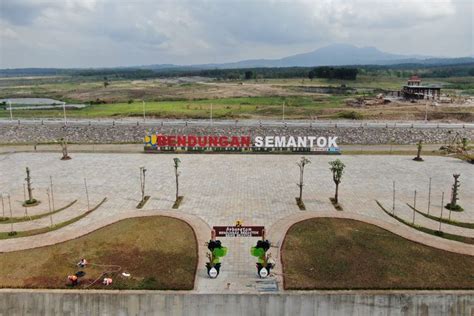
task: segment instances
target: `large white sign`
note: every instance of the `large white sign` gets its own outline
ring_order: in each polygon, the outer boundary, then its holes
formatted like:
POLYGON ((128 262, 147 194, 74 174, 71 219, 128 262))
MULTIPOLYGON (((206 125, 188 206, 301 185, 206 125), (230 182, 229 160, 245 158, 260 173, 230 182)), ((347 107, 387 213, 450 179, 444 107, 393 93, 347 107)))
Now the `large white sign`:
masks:
POLYGON ((291 137, 281 136, 256 136, 255 139, 255 147, 276 148, 312 148, 316 147, 321 148, 339 148, 336 141, 338 137, 317 137, 313 136, 297 137, 289 136, 291 137))
POLYGON ((248 135, 243 136, 215 135, 171 135, 154 134, 145 136, 145 150, 159 150, 171 148, 185 148, 192 149, 196 148, 206 150, 220 150, 235 149, 257 151, 289 151, 304 152, 309 151, 314 152, 334 154, 339 154, 340 152, 337 142, 338 136, 321 137, 315 136, 258 136, 252 137, 248 135))

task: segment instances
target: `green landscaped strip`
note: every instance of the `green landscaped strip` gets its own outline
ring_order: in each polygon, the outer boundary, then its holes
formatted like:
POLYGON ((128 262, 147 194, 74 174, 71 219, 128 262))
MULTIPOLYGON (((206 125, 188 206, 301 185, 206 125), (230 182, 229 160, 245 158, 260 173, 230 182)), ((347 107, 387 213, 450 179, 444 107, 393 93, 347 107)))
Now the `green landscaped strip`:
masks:
POLYGON ((457 221, 452 220, 438 217, 424 213, 416 209, 412 206, 407 203, 407 207, 408 205, 410 208, 418 213, 423 216, 436 221, 456 226, 465 228, 474 229, 474 223, 459 222, 457 221))
POLYGON ((76 200, 75 200, 63 207, 58 209, 51 212, 44 213, 31 216, 17 217, 10 217, 12 218, 6 217, 0 217, 0 224, 6 224, 22 222, 39 219, 57 213, 70 207, 78 201, 76 200))
POLYGON ((9 232, 0 232, 0 240, 5 239, 24 237, 32 236, 46 233, 52 231, 54 231, 73 223, 78 221, 83 218, 97 209, 105 202, 106 202, 107 198, 104 198, 100 203, 90 210, 78 216, 71 219, 52 226, 53 227, 45 227, 37 229, 32 230, 15 232, 13 235, 9 232))
POLYGON ((421 226, 410 223, 395 215, 389 212, 383 207, 379 201, 375 201, 383 211, 388 215, 392 217, 406 225, 423 232, 426 233, 443 238, 460 242, 468 244, 474 244, 474 238, 451 234, 431 229, 421 226))
MULTIPOLYGON (((341 150, 342 154, 351 155, 388 155, 386 156, 394 155, 392 156, 399 155, 404 155, 409 156, 411 155, 416 156, 416 150, 406 149, 408 150, 392 150, 394 151, 386 150, 363 150, 352 149, 348 150, 341 150)), ((432 152, 427 152, 422 155, 427 156, 437 156, 446 157, 446 155, 440 152, 434 151, 432 152)))
MULTIPOLYGON (((324 96, 316 97, 310 96, 271 96, 237 97, 215 99, 155 101, 146 101, 146 112, 148 116, 195 119, 208 117, 212 106, 213 118, 249 118, 255 115, 266 117, 274 117, 280 115, 282 104, 286 103, 285 114, 289 117, 305 118, 309 115, 320 115, 319 110, 343 107, 348 96, 324 96)), ((139 117, 143 115, 143 106, 141 102, 134 102, 130 104, 126 102, 116 102, 118 103, 96 104, 90 105, 80 109, 68 110, 68 117, 83 118, 110 117, 118 118, 125 117, 139 117)), ((62 108, 51 110, 14 110, 17 118, 40 117, 62 117, 62 108)), ((0 117, 8 117, 8 111, 0 111, 0 117)))

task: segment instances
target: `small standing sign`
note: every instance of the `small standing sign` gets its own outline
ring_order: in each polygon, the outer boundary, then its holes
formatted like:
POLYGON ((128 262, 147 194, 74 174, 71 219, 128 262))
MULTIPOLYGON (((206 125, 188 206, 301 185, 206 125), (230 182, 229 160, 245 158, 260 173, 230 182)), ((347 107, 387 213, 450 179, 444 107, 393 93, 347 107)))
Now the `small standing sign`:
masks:
POLYGON ((215 233, 215 237, 263 237, 265 232, 264 226, 214 226, 213 229, 215 233))

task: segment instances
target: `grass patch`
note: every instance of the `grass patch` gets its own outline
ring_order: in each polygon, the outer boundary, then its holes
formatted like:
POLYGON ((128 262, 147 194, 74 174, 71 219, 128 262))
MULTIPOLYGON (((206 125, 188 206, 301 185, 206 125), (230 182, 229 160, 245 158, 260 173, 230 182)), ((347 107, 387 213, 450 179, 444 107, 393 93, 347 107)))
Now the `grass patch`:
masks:
POLYGON ((68 225, 80 220, 100 207, 107 199, 105 197, 100 203, 90 210, 78 216, 66 221, 56 224, 51 227, 46 227, 25 231, 4 232, 0 232, 0 240, 4 239, 24 237, 32 236, 46 233, 52 231, 57 230, 68 225))
POLYGON ((337 115, 338 118, 349 119, 355 120, 359 120, 363 119, 363 114, 355 111, 342 111, 344 112, 339 112, 337 115))
POLYGON ((373 225, 350 219, 317 218, 299 222, 290 228, 285 238, 282 248, 282 259, 284 274, 284 287, 291 290, 336 289, 474 289, 474 283, 474 256, 462 255, 433 248, 413 242, 373 225))
POLYGON ((467 153, 465 154, 457 154, 456 157, 469 163, 474 164, 474 153, 472 154, 467 153))
POLYGON ((0 254, 1 271, 0 276, 0 288, 68 288, 66 277, 79 270, 83 270, 86 274, 80 281, 79 288, 134 289, 167 290, 191 290, 194 286, 194 281, 197 264, 197 244, 193 230, 187 223, 177 219, 161 216, 127 219, 108 226, 76 239, 50 246, 27 250, 0 254), (92 286, 90 284, 102 275, 104 271, 109 270, 111 265, 121 271, 107 275, 113 278, 113 284, 107 287, 103 286, 100 281, 92 286), (89 264, 85 269, 79 269, 74 265, 82 258, 86 258, 89 264), (129 278, 121 277, 122 271, 132 274, 129 278), (179 231, 179 235, 171 233, 179 231))
POLYGON ((394 218, 400 222, 406 225, 423 232, 436 236, 468 244, 474 244, 474 238, 451 234, 436 230, 435 230, 414 224, 411 223, 389 212, 377 201, 376 202, 383 211, 388 215, 394 218))
POLYGON ((427 214, 416 209, 412 206, 407 203, 407 207, 408 206, 413 210, 419 214, 423 216, 436 221, 456 226, 461 227, 472 229, 474 229, 474 223, 459 222, 454 220, 447 219, 438 217, 428 214, 427 214))
POLYGON ((77 202, 77 200, 75 200, 63 207, 53 211, 45 213, 35 215, 31 216, 15 217, 8 218, 10 217, 0 217, 0 224, 6 224, 15 223, 33 220, 39 219, 47 216, 52 215, 68 208, 77 202))
MULTIPOLYGON (((319 98, 315 98, 308 96, 287 96, 283 97, 277 96, 235 97, 226 98, 159 101, 146 101, 146 112, 149 117, 192 118, 208 118, 210 114, 211 104, 214 118, 244 118, 256 115, 267 117, 280 116, 282 111, 282 104, 286 102, 285 114, 288 118, 295 117, 305 118, 309 115, 317 115, 321 109, 337 108, 344 104, 345 97, 325 95, 319 98)), ((105 104, 93 104, 81 109, 69 109, 67 115, 71 118, 83 118, 112 117, 118 119, 122 117, 143 117, 143 106, 141 102, 130 103, 126 102, 109 102, 105 104)), ((63 115, 62 109, 51 109, 47 110, 14 110, 14 118, 50 117, 59 118, 63 115)), ((8 117, 9 111, 0 111, 0 117, 8 117)))
POLYGON ((178 209, 184 198, 184 196, 178 196, 178 197, 174 203, 172 207, 174 209, 178 209))
POLYGON ((27 207, 31 207, 36 206, 40 204, 40 201, 35 199, 30 199, 32 200, 26 200, 22 205, 22 206, 27 207))
POLYGON ((445 205, 445 208, 451 211, 459 212, 463 212, 464 210, 460 205, 456 204, 457 205, 451 205, 453 204, 449 203, 445 205))

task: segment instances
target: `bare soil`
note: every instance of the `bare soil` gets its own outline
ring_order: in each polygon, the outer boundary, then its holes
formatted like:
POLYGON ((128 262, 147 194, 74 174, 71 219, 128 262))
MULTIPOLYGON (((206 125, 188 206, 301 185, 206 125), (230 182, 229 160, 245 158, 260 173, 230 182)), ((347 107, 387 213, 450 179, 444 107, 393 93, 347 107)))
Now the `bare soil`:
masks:
POLYGON ((137 289, 171 290, 193 290, 197 261, 197 242, 192 228, 186 223, 180 220, 167 217, 157 216, 150 217, 127 219, 103 228, 77 239, 46 247, 0 254, 0 288, 71 288, 67 280, 67 276, 82 270, 87 273, 80 281, 78 288, 137 289), (90 264, 83 270, 75 264, 82 258, 86 258, 90 264), (112 285, 106 287, 100 283, 105 275, 113 279, 112 285), (122 276, 121 272, 127 272, 131 274, 129 278, 122 276))

